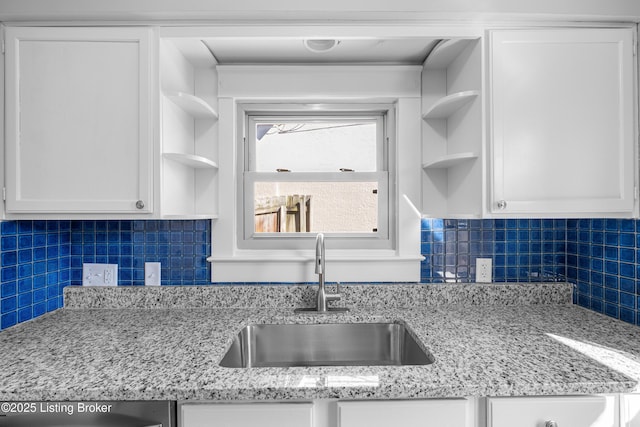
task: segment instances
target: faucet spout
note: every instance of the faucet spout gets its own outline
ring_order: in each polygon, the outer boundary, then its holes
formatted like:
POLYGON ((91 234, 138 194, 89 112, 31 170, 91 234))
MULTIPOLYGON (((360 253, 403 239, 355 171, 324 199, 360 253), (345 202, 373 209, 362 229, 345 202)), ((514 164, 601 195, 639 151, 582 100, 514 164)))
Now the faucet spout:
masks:
POLYGON ((324 233, 318 233, 316 238, 315 253, 315 273, 323 276, 325 269, 325 254, 324 233))
POLYGON ((318 274, 318 287, 319 285, 317 296, 317 312, 327 312, 327 303, 330 296, 326 292, 324 274, 326 269, 325 266, 325 248, 324 233, 318 233, 316 237, 315 256, 315 273, 318 274))
POLYGON ((341 299, 339 283, 336 293, 327 293, 325 285, 326 262, 325 253, 325 241, 323 233, 318 233, 316 237, 315 252, 315 272, 318 276, 318 290, 316 300, 316 307, 312 309, 302 308, 294 310, 297 312, 313 312, 317 313, 340 312, 344 312, 348 311, 348 308, 342 307, 329 307, 328 302, 341 299))
POLYGON ((345 311, 348 309, 336 308, 328 308, 328 302, 333 301, 338 301, 341 297, 340 295, 339 284, 336 293, 327 293, 325 285, 326 262, 325 253, 325 241, 323 233, 318 233, 316 239, 315 271, 318 276, 318 288, 316 309, 318 313, 326 313, 330 311, 345 311))

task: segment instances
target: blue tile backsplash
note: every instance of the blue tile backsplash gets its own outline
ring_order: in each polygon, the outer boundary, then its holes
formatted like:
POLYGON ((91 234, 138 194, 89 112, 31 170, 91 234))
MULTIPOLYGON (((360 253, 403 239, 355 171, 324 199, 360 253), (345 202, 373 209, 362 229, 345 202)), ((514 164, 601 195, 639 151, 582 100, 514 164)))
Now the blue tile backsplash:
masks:
MULTIPOLYGON (((425 258, 421 267, 421 282, 474 282, 476 257, 493 258, 493 279, 497 282, 567 280, 576 284, 574 299, 577 304, 636 325, 640 325, 640 239, 640 221, 607 219, 518 219, 462 220, 423 219, 421 233, 421 251, 425 258)), ((0 330, 62 307, 62 291, 65 286, 82 284, 82 263, 118 263, 118 284, 128 286, 144 285, 144 262, 160 262, 162 267, 162 285, 210 284, 211 268, 206 258, 211 252, 211 229, 209 220, 161 221, 9 221, 0 223, 0 330)))
POLYGON ((62 289, 70 283, 70 272, 71 230, 69 221, 19 221, 17 222, 1 222, 0 230, 0 329, 34 318, 62 306, 62 289))
POLYGON ((566 241, 567 221, 546 219, 446 220, 439 219, 422 219, 421 254, 425 257, 421 270, 421 281, 429 283, 450 281, 461 282, 475 282, 475 258, 491 258, 493 262, 493 282, 529 282, 563 280, 565 275, 566 241))
POLYGON ((210 220, 179 220, 173 221, 141 220, 139 221, 71 221, 71 284, 78 285, 82 283, 82 263, 103 263, 118 264, 118 284, 123 285, 144 285, 144 262, 161 262, 161 285, 197 285, 210 283, 210 264, 206 260, 211 252, 210 220))
POLYGON ((569 281, 577 284, 576 296, 577 304, 633 324, 640 325, 640 287, 637 282, 640 278, 640 221, 623 219, 582 219, 568 221, 567 246, 567 276, 569 281))
POLYGON ((82 284, 82 263, 118 263, 118 284, 123 285, 144 285, 144 262, 161 262, 162 285, 210 284, 210 264, 205 259, 211 252, 211 229, 209 220, 187 220, 173 221, 9 221, 0 223, 0 330, 62 307, 62 291, 65 286, 82 284))

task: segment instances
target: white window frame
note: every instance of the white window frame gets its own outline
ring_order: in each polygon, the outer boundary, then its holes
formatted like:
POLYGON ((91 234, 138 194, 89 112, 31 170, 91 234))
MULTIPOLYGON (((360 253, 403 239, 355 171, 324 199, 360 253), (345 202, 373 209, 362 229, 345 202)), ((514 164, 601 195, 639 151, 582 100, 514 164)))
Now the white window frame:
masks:
POLYGON ((384 104, 371 102, 351 103, 320 103, 307 101, 300 103, 284 103, 275 101, 268 103, 238 103, 238 121, 242 118, 244 131, 238 141, 238 169, 244 172, 238 175, 238 190, 242 197, 238 197, 238 247, 245 249, 302 249, 310 247, 317 233, 255 233, 254 212, 254 183, 267 181, 308 182, 378 182, 378 227, 376 232, 364 233, 323 233, 330 239, 332 248, 341 249, 393 249, 395 245, 395 229, 390 225, 395 223, 395 188, 388 183, 395 175, 395 140, 392 136, 395 128, 395 108, 393 104, 384 104), (376 157, 376 171, 366 172, 297 172, 293 171, 284 173, 272 172, 256 172, 256 161, 255 134, 256 124, 261 122, 286 121, 344 120, 359 119, 375 121, 377 126, 376 157))
POLYGON ((238 176, 244 172, 238 135, 245 134, 245 124, 238 105, 250 103, 309 103, 309 108, 318 107, 310 101, 316 100, 318 104, 380 104, 393 105, 395 112, 395 130, 387 129, 387 134, 395 140, 395 152, 390 154, 389 163, 395 167, 396 175, 389 178, 389 187, 394 189, 395 197, 391 202, 396 216, 390 224, 390 233, 394 233, 392 249, 335 249, 331 238, 326 239, 327 251, 327 272, 325 278, 328 282, 416 282, 420 280, 420 214, 415 206, 420 204, 422 171, 421 134, 421 66, 374 65, 228 65, 215 67, 218 74, 218 105, 219 119, 217 126, 219 135, 217 183, 211 190, 217 192, 218 218, 212 222, 212 254, 208 259, 212 264, 212 282, 221 283, 283 283, 317 282, 318 278, 314 271, 314 246, 312 242, 303 249, 246 249, 238 246, 239 199, 243 198, 238 176))

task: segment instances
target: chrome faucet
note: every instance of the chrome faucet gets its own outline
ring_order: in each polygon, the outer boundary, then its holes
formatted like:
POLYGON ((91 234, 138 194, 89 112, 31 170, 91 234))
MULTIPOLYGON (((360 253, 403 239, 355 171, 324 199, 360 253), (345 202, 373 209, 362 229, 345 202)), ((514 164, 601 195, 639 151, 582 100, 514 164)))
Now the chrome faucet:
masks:
POLYGON ((326 292, 324 275, 326 270, 325 261, 325 252, 324 233, 318 233, 316 238, 315 253, 315 273, 318 274, 318 280, 319 286, 317 296, 317 303, 316 307, 318 312, 327 312, 327 303, 330 301, 335 301, 340 299, 340 293, 331 294, 326 292))
POLYGON ((325 277, 326 267, 325 263, 326 259, 325 252, 324 233, 318 233, 316 237, 315 252, 315 273, 318 274, 318 289, 315 308, 301 308, 294 310, 297 312, 314 312, 318 313, 339 312, 344 312, 348 311, 348 308, 340 307, 328 307, 328 302, 340 300, 341 297, 339 283, 337 286, 337 293, 327 293, 325 285, 325 277))

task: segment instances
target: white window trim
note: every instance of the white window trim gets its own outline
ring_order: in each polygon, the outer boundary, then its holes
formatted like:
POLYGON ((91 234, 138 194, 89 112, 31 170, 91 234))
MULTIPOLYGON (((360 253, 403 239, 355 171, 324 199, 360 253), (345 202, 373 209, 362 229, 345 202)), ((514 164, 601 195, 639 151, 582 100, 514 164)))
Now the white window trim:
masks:
POLYGON ((395 106, 391 104, 381 104, 363 101, 358 103, 316 103, 311 100, 299 103, 281 102, 275 101, 268 103, 238 103, 237 121, 244 120, 245 133, 238 136, 237 168, 245 172, 238 175, 238 194, 244 197, 238 197, 238 247, 242 249, 293 249, 300 250, 314 246, 315 233, 254 233, 254 212, 253 199, 254 183, 258 181, 353 182, 378 181, 378 231, 369 233, 324 233, 331 248, 346 249, 393 249, 396 243, 395 234, 395 198, 395 188, 389 186, 390 177, 395 176, 395 106), (256 117, 285 117, 288 113, 290 118, 305 119, 323 116, 330 118, 364 117, 375 120, 378 126, 377 157, 376 172, 329 173, 325 172, 289 172, 285 174, 274 172, 255 172, 255 147, 252 146, 255 136, 252 131, 255 127, 256 117))
POLYGON ((239 216, 237 212, 238 201, 242 196, 238 187, 238 174, 244 170, 238 167, 237 137, 244 132, 243 121, 238 115, 238 104, 278 99, 293 102, 310 99, 330 103, 382 103, 395 105, 396 115, 394 135, 397 142, 395 156, 396 175, 388 180, 395 190, 394 207, 397 216, 390 228, 396 233, 393 248, 356 250, 331 248, 331 242, 327 240, 327 281, 356 282, 417 282, 420 278, 420 215, 414 204, 421 198, 421 98, 420 89, 421 67, 411 66, 219 66, 219 166, 218 177, 219 199, 219 218, 213 221, 212 234, 212 282, 315 282, 313 244, 307 249, 273 250, 245 249, 238 247, 237 238, 239 216))

